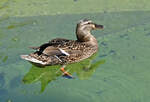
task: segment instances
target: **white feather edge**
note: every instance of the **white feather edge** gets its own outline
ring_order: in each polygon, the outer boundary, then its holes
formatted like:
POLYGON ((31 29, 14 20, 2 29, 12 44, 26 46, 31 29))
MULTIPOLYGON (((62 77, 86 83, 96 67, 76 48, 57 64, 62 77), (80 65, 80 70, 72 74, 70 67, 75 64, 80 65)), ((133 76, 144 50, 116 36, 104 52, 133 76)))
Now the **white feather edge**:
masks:
MULTIPOLYGON (((45 62, 43 62, 32 57, 28 55, 20 55, 21 58, 30 62, 31 62, 44 65, 47 63, 45 62)), ((66 55, 66 56, 70 56, 71 55, 64 50, 60 48, 59 47, 60 52, 66 55)), ((55 57, 59 58, 56 56, 55 56, 55 57)), ((61 61, 60 58, 59 60, 61 61)))
POLYGON ((58 48, 61 52, 62 53, 66 55, 66 56, 70 56, 70 54, 66 52, 66 51, 60 48, 58 48))
POLYGON ((46 63, 47 62, 43 62, 32 57, 28 55, 20 55, 21 58, 34 63, 45 65, 46 63))

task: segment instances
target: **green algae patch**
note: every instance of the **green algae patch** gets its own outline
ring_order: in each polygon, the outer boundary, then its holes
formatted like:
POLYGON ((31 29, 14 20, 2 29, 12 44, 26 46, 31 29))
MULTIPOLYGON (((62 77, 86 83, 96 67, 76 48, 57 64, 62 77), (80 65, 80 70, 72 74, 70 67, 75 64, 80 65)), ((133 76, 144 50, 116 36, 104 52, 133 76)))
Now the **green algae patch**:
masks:
POLYGON ((2 61, 5 62, 7 61, 8 57, 9 56, 5 56, 2 61))
MULTIPOLYGON (((41 83, 41 92, 43 92, 48 84, 51 82, 56 80, 57 78, 62 77, 63 73, 60 70, 61 66, 49 66, 42 68, 37 67, 33 65, 31 66, 33 67, 31 67, 29 72, 24 76, 23 81, 26 84, 30 84, 40 81, 41 83)), ((67 65, 65 69, 69 71, 69 73, 73 74, 76 73, 78 78, 84 80, 90 78, 95 71, 100 65, 105 63, 105 60, 95 61, 97 62, 92 63, 92 60, 96 57, 94 54, 93 56, 89 58, 78 63, 70 64, 72 65, 67 65)))
POLYGON ((36 21, 23 21, 25 22, 15 23, 14 23, 8 26, 7 29, 12 29, 25 26, 28 25, 32 24, 36 21))
POLYGON ((20 17, 31 16, 46 15, 50 15, 69 14, 75 14, 92 13, 107 12, 111 12, 130 11, 137 11, 135 10, 142 11, 148 11, 150 8, 150 1, 148 0, 141 0, 143 1, 137 0, 131 0, 133 1, 127 0, 122 1, 124 2, 117 0, 110 1, 102 0, 75 0, 60 0, 43 0, 45 1, 37 0, 29 0, 31 1, 23 0, 2 0, 0 4, 1 13, 0 16, 7 13, 10 16, 20 17))

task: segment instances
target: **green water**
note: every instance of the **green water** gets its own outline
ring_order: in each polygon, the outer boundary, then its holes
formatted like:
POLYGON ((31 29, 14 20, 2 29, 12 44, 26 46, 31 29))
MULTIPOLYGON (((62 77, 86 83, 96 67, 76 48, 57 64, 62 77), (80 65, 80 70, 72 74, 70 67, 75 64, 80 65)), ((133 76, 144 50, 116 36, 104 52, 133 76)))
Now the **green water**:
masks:
MULTIPOLYGON (((61 6, 55 10, 48 10, 53 13, 50 15, 43 15, 39 9, 39 15, 31 15, 35 13, 37 14, 38 10, 34 9, 33 10, 37 11, 30 14, 31 11, 21 9, 18 15, 17 11, 20 6, 15 7, 13 12, 9 11, 13 6, 8 9, 7 8, 14 3, 8 0, 2 0, 7 2, 1 4, 0 9, 8 12, 0 17, 0 102, 48 102, 150 102, 150 73, 149 64, 150 54, 150 11, 139 10, 135 7, 135 11, 120 11, 116 13, 114 9, 110 9, 114 12, 103 11, 105 12, 98 12, 99 9, 101 11, 107 8, 104 7, 100 7, 93 8, 94 4, 89 7, 89 10, 94 10, 92 13, 87 10, 82 10, 81 13, 77 13, 79 9, 67 9, 61 14, 54 13, 55 11, 62 10, 61 6), (54 38, 59 37, 71 39, 76 39, 75 32, 76 23, 82 18, 88 18, 92 19, 95 23, 101 24, 105 26, 104 30, 92 31, 93 35, 97 38, 99 45, 99 52, 94 56, 90 58, 79 63, 72 64, 67 66, 67 70, 72 73, 75 79, 67 79, 62 77, 62 73, 58 70, 60 66, 52 66, 44 68, 45 69, 38 68, 20 58, 20 54, 27 54, 33 51, 27 47, 32 46, 36 46, 46 42, 54 38), (14 16, 15 12, 17 16, 14 16), (71 15, 71 11, 73 12, 71 15)), ((78 0, 74 0, 75 3, 74 6, 80 1, 78 0)), ((123 9, 122 3, 118 8, 123 9)), ((35 4, 36 7, 41 6, 36 4, 35 4)), ((63 4, 67 5, 67 1, 63 4)), ((112 7, 107 5, 109 9, 112 7)), ((129 4, 127 7, 129 7, 132 9, 129 4)), ((18 2, 20 3, 25 4, 27 3, 18 2)), ((45 7, 46 11, 49 9, 45 7)), ((74 1, 70 2, 70 4, 74 1)), ((81 5, 83 2, 81 1, 81 5)))

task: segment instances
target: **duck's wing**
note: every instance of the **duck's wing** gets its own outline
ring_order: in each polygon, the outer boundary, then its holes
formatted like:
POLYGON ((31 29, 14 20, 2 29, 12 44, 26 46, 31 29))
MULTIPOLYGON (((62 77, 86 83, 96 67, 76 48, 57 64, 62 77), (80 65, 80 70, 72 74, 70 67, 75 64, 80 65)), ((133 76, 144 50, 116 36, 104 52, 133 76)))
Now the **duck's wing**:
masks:
POLYGON ((38 51, 36 52, 39 54, 44 54, 49 56, 56 55, 69 55, 79 53, 83 53, 79 50, 74 50, 76 49, 72 50, 73 45, 72 47, 72 45, 75 41, 74 40, 70 40, 61 38, 58 38, 54 39, 50 41, 47 43, 40 45, 42 46, 36 47, 28 47, 33 49, 38 51))
POLYGON ((28 47, 35 50, 39 50, 42 49, 40 50, 44 49, 43 50, 47 47, 51 45, 49 43, 45 43, 40 46, 34 47, 28 47))
POLYGON ((61 44, 62 45, 67 42, 72 41, 70 40, 61 38, 57 38, 55 39, 54 39, 48 42, 41 45, 42 46, 32 47, 28 47, 30 48, 41 52, 45 50, 44 49, 50 46, 57 46, 61 44))
POLYGON ((55 54, 60 55, 64 55, 68 56, 80 54, 82 53, 81 49, 79 49, 79 45, 75 40, 71 40, 60 38, 56 38, 58 39, 54 39, 49 42, 50 46, 48 46, 44 49, 42 53, 46 54, 47 55, 54 55, 55 54))
POLYGON ((47 47, 43 50, 42 54, 49 56, 57 55, 61 55, 62 53, 60 52, 62 51, 57 48, 52 46, 49 46, 47 47))
POLYGON ((79 50, 73 50, 68 47, 64 48, 61 48, 50 46, 49 47, 45 48, 42 53, 48 56, 54 56, 52 55, 61 56, 71 56, 75 54, 75 55, 80 54, 83 52, 79 50))
POLYGON ((58 38, 54 39, 48 42, 51 44, 54 44, 65 43, 73 40, 70 40, 62 38, 58 38))

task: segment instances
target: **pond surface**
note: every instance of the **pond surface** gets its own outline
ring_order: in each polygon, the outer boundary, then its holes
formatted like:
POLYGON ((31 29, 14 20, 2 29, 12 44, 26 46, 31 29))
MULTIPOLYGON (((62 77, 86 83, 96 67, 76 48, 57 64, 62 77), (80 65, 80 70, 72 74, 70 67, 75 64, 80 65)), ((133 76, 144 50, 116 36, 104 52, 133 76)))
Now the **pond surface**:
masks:
MULTIPOLYGON (((150 79, 150 65, 149 61, 150 57, 150 12, 148 11, 125 11, 123 12, 111 12, 79 14, 65 14, 49 16, 47 15, 43 16, 17 17, 10 17, 4 16, 0 17, 0 86, 0 102, 46 102, 115 102, 150 102, 150 79), (36 46, 49 41, 54 38, 59 37, 71 39, 76 39, 75 32, 76 23, 82 18, 88 18, 92 19, 95 23, 101 24, 105 26, 104 30, 93 31, 92 34, 97 38, 99 45, 99 52, 94 56, 90 58, 79 63, 68 65, 67 69, 75 76, 75 79, 67 79, 62 76, 59 70, 59 66, 52 66, 44 68, 45 69, 38 68, 20 58, 20 54, 27 54, 33 51, 27 47, 32 46, 36 46)), ((73 0, 77 2, 79 0, 73 0)))

